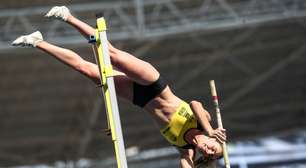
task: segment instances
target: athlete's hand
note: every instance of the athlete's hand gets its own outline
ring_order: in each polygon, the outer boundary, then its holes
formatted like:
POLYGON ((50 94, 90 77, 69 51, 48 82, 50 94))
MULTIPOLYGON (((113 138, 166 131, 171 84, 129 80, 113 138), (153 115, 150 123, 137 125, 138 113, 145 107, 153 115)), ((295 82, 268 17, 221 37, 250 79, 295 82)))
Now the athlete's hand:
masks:
POLYGON ((226 130, 222 128, 218 128, 214 130, 210 132, 209 131, 209 136, 216 139, 216 140, 222 144, 222 143, 226 142, 226 130))

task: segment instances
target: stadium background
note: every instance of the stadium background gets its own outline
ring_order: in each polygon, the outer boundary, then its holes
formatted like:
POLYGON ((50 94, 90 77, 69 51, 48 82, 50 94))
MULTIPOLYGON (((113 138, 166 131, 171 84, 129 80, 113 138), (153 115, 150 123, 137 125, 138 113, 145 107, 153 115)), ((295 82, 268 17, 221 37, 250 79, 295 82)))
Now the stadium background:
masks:
MULTIPOLYGON (((215 79, 220 96, 224 123, 231 142, 251 141, 263 137, 295 135, 305 131, 306 124, 305 101, 306 88, 305 84, 306 22, 306 3, 302 0, 269 0, 265 1, 251 0, 197 0, 189 1, 179 0, 157 1, 148 0, 118 1, 80 1, 45 1, 41 0, 23 1, 0 1, 0 77, 0 167, 44 165, 59 167, 57 163, 61 161, 73 167, 77 167, 77 161, 83 158, 96 161, 91 167, 103 165, 102 161, 114 155, 110 138, 103 133, 106 124, 103 100, 99 91, 92 82, 40 51, 27 48, 10 48, 11 41, 20 35, 30 33, 38 29, 42 32, 46 40, 73 50, 86 59, 93 61, 93 55, 90 45, 74 29, 63 23, 46 19, 42 16, 54 5, 67 5, 75 15, 94 26, 95 22, 95 13, 102 10, 107 20, 110 40, 115 46, 151 63, 164 75, 177 95, 187 100, 195 99, 203 102, 213 115, 212 103, 210 99, 208 80, 215 79)), ((135 154, 143 151, 166 148, 168 144, 162 138, 149 117, 145 112, 123 100, 119 99, 119 106, 126 147, 135 154)), ((176 153, 168 156, 155 157, 154 167, 163 167, 164 162, 158 163, 164 158, 177 158, 176 153)), ((147 161, 140 159, 132 163, 140 167, 147 161)), ((297 162, 305 162, 305 158, 297 162)))

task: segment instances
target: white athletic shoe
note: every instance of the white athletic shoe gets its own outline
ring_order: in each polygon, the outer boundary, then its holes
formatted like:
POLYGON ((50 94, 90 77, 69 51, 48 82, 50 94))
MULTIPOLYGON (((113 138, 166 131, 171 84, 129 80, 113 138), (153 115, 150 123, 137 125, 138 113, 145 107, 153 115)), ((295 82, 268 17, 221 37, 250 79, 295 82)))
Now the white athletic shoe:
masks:
POLYGON ((54 6, 45 16, 45 17, 58 19, 61 20, 66 21, 69 15, 71 15, 69 9, 65 6, 54 6))
POLYGON ((37 31, 33 33, 28 35, 24 35, 19 37, 11 43, 13 46, 17 46, 26 47, 24 46, 32 47, 36 47, 36 46, 39 42, 43 41, 43 39, 42 34, 38 31, 37 31))

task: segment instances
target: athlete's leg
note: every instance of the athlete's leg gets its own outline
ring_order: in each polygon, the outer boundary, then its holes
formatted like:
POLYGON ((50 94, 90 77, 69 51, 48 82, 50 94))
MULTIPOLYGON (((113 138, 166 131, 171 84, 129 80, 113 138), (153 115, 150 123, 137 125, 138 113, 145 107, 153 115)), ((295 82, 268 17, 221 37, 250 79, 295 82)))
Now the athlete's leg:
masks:
POLYGON ((140 84, 144 85, 148 85, 154 82, 158 79, 160 75, 158 71, 149 63, 139 59, 132 55, 128 53, 115 48, 113 46, 109 45, 109 51, 111 59, 113 65, 123 72, 130 78, 140 84))
MULTIPOLYGON (((53 56, 62 62, 68 65, 86 76, 92 80, 96 83, 100 83, 100 79, 99 70, 97 65, 87 61, 83 59, 76 53, 71 50, 59 47, 51 44, 45 41, 41 41, 43 42, 38 43, 36 47, 40 49, 53 56)), ((123 97, 129 100, 132 100, 132 88, 133 86, 132 81, 127 78, 124 74, 120 73, 117 73, 115 70, 114 74, 114 78, 115 82, 116 90, 119 96, 123 97)))
MULTIPOLYGON (((158 71, 150 64, 135 57, 130 54, 127 53, 115 48, 110 44, 109 45, 109 51, 111 59, 113 65, 121 71, 125 73, 131 80, 135 81, 140 84, 147 85, 152 83, 158 79, 159 75, 158 71)), ((88 38, 90 34, 91 35, 94 35, 96 30, 89 25, 83 22, 77 18, 70 14, 69 10, 65 7, 55 7, 50 10, 46 16, 51 17, 55 17, 65 21, 74 27, 83 35, 88 38)))
MULTIPOLYGON (((82 58, 76 53, 68 49, 62 48, 49 43, 43 40, 43 38, 40 32, 37 31, 32 34, 21 36, 12 42, 12 46, 20 46, 24 47, 26 46, 31 47, 35 47, 49 54, 69 66, 83 74, 92 80, 99 85, 100 81, 99 70, 97 65, 87 61, 82 58)), ((132 100, 132 83, 123 73, 119 73, 114 71, 116 87, 117 92, 119 96, 129 99, 127 100, 132 100)))
POLYGON ((45 41, 42 41, 36 45, 36 49, 37 48, 51 55, 60 61, 71 67, 76 70, 85 75, 97 83, 99 80, 99 72, 98 67, 94 64, 90 62, 86 61, 82 58, 76 53, 71 50, 59 47, 49 43, 45 41))
MULTIPOLYGON (((140 84, 147 85, 152 83, 158 79, 159 75, 158 71, 150 64, 133 56, 130 54, 115 48, 109 43, 108 48, 109 46, 109 52, 111 59, 113 65, 121 71, 125 73, 128 77, 140 84)), ((67 22, 76 28, 86 37, 95 33, 95 29, 71 15, 70 14, 67 18, 67 22)))
POLYGON ((86 23, 80 20, 72 15, 69 10, 66 6, 55 6, 44 16, 48 17, 58 19, 66 22, 77 29, 87 40, 90 35, 95 35, 95 29, 86 23))
POLYGON ((70 24, 70 25, 74 27, 87 39, 88 39, 90 35, 95 35, 95 29, 86 23, 82 21, 70 14, 68 17, 66 22, 70 24))
MULTIPOLYGON (((109 51, 111 59, 113 65, 121 71, 125 73, 128 77, 137 82, 141 84, 146 85, 150 84, 157 80, 159 76, 159 74, 155 68, 150 64, 135 57, 114 47, 109 43, 108 48, 109 46, 109 51)), ((67 18, 67 22, 71 25, 73 26, 82 34, 86 37, 95 33, 95 29, 71 15, 70 14, 67 18)))

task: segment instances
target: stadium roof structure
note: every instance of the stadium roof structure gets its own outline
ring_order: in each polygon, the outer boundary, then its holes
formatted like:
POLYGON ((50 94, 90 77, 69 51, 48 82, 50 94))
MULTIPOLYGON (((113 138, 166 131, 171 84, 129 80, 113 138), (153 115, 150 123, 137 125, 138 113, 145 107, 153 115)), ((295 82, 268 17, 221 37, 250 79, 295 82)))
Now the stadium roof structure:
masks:
MULTIPOLYGON (((95 23, 95 13, 103 11, 105 18, 109 20, 110 36, 112 40, 135 39, 148 39, 178 34, 204 30, 207 31, 214 31, 220 29, 225 29, 241 27, 279 20, 294 19, 302 18, 306 16, 306 2, 302 0, 267 0, 263 1, 255 0, 248 0, 244 1, 234 0, 196 0, 191 2, 182 0, 134 0, 132 1, 102 2, 96 2, 68 5, 75 15, 90 23, 95 23)), ((0 11, 0 21, 3 23, 4 27, 0 32, 1 37, 0 48, 8 48, 7 42, 10 41, 21 33, 27 32, 31 32, 39 27, 40 30, 47 33, 47 40, 62 44, 77 44, 83 42, 76 31, 71 31, 70 27, 55 21, 50 23, 47 19, 43 19, 42 15, 46 13, 51 6, 45 7, 37 7, 22 9, 9 9, 0 11)))

